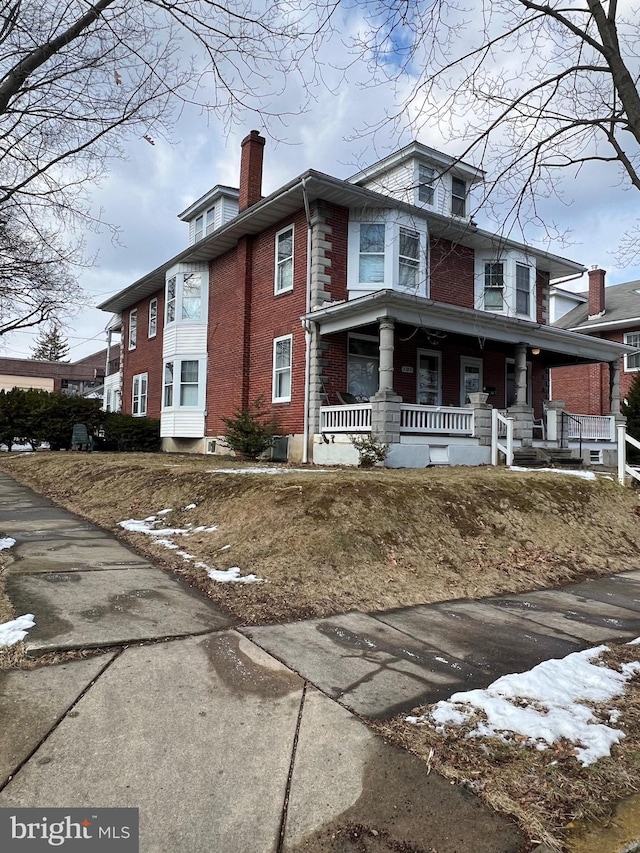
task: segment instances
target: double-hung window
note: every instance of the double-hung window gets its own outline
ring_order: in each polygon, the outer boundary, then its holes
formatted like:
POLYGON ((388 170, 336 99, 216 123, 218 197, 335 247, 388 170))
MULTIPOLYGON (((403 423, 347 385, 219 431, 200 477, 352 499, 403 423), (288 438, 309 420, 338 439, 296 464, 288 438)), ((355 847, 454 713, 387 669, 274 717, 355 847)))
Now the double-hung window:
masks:
POLYGON ((201 288, 202 286, 200 273, 191 273, 183 275, 182 290, 182 309, 181 316, 183 320, 201 320, 201 288))
POLYGON ((164 368, 163 391, 163 408, 171 408, 173 405, 173 394, 174 372, 174 362, 167 362, 164 368))
POLYGON ((403 227, 399 227, 399 236, 398 275, 398 283, 400 287, 416 291, 418 289, 420 261, 419 257, 420 249, 420 236, 418 232, 403 227))
POLYGON ((147 412, 147 391, 148 375, 146 373, 133 376, 132 389, 132 416, 146 416, 147 412))
POLYGON ((137 338, 137 309, 130 310, 129 319, 128 350, 132 350, 136 348, 137 338))
POLYGON ((451 208, 453 216, 460 216, 464 217, 466 214, 466 182, 456 177, 452 177, 452 204, 451 208))
POLYGON ((424 165, 418 165, 418 197, 419 201, 431 205, 434 203, 434 191, 435 169, 424 165))
POLYGON ((181 407, 197 407, 199 402, 199 364, 198 360, 182 360, 180 364, 180 394, 179 398, 181 407))
POLYGON ((176 301, 177 279, 176 275, 168 279, 166 287, 166 323, 168 324, 175 321, 176 313, 176 301))
POLYGON ((348 340, 347 381, 347 391, 361 400, 368 400, 377 392, 379 384, 379 343, 377 338, 369 337, 360 335, 350 334, 348 340))
POLYGON ((275 244, 276 257, 275 272, 275 293, 277 294, 289 291, 293 289, 294 253, 294 226, 290 226, 277 233, 275 244))
POLYGON ((205 216, 201 215, 196 218, 195 222, 194 235, 194 242, 201 240, 204 235, 204 217, 205 216))
POLYGON ((272 402, 289 402, 291 398, 292 351, 292 336, 288 335, 274 339, 273 344, 273 366, 272 389, 272 402))
MULTIPOLYGON (((625 355, 624 366, 625 371, 634 371, 640 369, 640 352, 636 353, 625 355)), ((640 332, 632 332, 624 334, 624 343, 630 346, 636 347, 640 350, 640 332)))
POLYGON ((517 262, 516 267, 516 313, 529 316, 531 304, 531 284, 530 267, 517 262))
POLYGON ((195 358, 183 359, 175 359, 165 362, 163 376, 163 409, 183 408, 192 409, 198 409, 203 407, 203 396, 201 392, 204 380, 205 369, 203 360, 195 358))
POLYGON ((484 267, 484 309, 490 311, 495 311, 499 312, 503 311, 504 305, 504 266, 502 262, 485 262, 484 267))
POLYGON ((215 228, 215 211, 216 213, 215 206, 207 210, 206 215, 206 234, 209 235, 215 228))
POLYGON ((152 338, 156 336, 157 332, 157 324, 158 302, 157 298, 150 300, 149 307, 148 334, 148 338, 152 338))
POLYGON ((360 226, 359 283, 373 283, 377 284, 384 283, 385 251, 385 223, 362 223, 360 226))

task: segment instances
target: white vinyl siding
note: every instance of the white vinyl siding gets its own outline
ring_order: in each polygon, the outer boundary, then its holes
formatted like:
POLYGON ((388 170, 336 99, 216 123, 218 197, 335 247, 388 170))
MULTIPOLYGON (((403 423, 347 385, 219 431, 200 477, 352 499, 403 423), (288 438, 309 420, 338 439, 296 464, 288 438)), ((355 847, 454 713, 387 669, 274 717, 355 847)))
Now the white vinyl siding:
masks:
POLYGON ((275 403, 290 402, 291 398, 292 362, 292 334, 274 339, 273 344, 273 366, 272 389, 272 401, 275 403))
POLYGON ((132 383, 132 416, 146 416, 147 412, 147 393, 148 377, 145 372, 144 374, 134 375, 132 383))

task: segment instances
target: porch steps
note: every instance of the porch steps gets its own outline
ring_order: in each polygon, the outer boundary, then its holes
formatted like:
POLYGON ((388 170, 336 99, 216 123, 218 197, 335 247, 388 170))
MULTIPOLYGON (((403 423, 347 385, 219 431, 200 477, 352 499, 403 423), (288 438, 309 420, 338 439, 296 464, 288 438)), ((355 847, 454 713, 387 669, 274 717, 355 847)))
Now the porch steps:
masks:
POLYGON ((513 455, 513 465, 520 467, 534 468, 547 467, 549 463, 538 454, 538 448, 528 447, 514 449, 513 455))
POLYGON ((513 457, 513 464, 520 467, 529 467, 533 468, 550 467, 573 469, 580 469, 584 467, 582 460, 571 455, 571 450, 567 449, 530 447, 521 447, 514 449, 513 457))

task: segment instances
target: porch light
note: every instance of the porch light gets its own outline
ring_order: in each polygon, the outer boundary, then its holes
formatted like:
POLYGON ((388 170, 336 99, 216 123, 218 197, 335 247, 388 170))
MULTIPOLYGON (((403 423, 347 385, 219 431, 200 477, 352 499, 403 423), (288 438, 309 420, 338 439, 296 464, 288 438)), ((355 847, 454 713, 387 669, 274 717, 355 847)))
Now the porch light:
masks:
POLYGON ((535 347, 531 349, 532 356, 533 355, 539 355, 541 350, 540 349, 539 347, 535 347))

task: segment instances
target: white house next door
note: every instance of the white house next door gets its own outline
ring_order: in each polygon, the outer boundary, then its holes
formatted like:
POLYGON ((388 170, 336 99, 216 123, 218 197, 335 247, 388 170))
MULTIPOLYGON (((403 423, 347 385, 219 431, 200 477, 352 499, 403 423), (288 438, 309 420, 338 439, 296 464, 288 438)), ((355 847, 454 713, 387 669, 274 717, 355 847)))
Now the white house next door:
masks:
POLYGON ((420 405, 436 406, 441 404, 441 362, 440 353, 431 351, 419 350, 418 354, 417 377, 417 403, 420 405))

